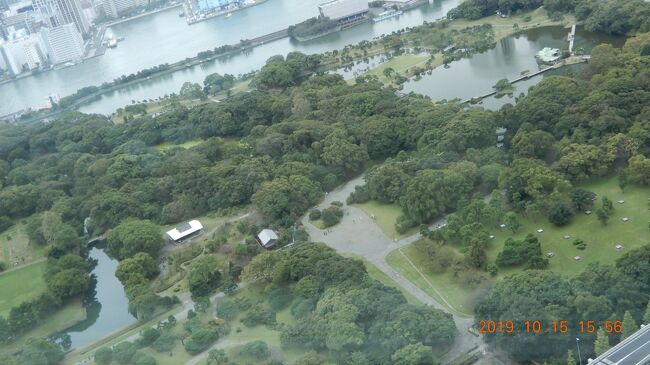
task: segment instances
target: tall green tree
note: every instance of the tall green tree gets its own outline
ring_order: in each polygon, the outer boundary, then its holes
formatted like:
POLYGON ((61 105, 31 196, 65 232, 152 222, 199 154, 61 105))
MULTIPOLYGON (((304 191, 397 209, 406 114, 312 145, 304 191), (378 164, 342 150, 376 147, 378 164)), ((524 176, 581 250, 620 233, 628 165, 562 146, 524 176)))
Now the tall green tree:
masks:
POLYGON ((508 228, 513 232, 511 233, 516 233, 521 227, 521 223, 517 216, 518 215, 514 212, 508 212, 504 217, 504 222, 508 228))
POLYGON ((600 327, 597 332, 597 336, 594 343, 594 350, 596 354, 596 356, 599 356, 606 352, 611 347, 609 337, 608 335, 602 327, 600 327))
POLYGON ((224 350, 220 349, 214 349, 209 351, 207 359, 207 365, 226 365, 229 361, 228 357, 224 350))
POLYGON ((576 360, 574 354, 572 350, 568 350, 567 353, 567 357, 566 364, 569 365, 576 365, 576 360))
POLYGON ((622 327, 621 340, 625 339, 633 334, 639 329, 637 324, 630 311, 629 310, 624 313, 624 315, 622 325, 622 327))
POLYGON ((391 358, 392 364, 397 365, 429 365, 433 363, 433 356, 431 348, 419 343, 408 345, 400 349, 393 354, 391 358))
POLYGON ((192 264, 188 276, 189 289, 193 297, 207 296, 220 285, 222 276, 219 270, 219 263, 215 256, 207 255, 196 259, 192 264))
POLYGON ((109 232, 107 236, 108 246, 111 253, 121 259, 132 257, 139 252, 144 252, 156 257, 163 244, 162 235, 159 226, 147 220, 129 220, 122 223, 109 232))

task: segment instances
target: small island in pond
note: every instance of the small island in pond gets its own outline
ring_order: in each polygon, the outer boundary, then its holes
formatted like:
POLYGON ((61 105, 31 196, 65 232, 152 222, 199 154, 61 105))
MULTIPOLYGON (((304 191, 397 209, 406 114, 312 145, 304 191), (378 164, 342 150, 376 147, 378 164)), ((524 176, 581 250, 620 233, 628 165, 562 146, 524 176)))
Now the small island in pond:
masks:
POLYGON ((313 17, 295 25, 290 26, 288 29, 289 36, 300 41, 305 41, 317 38, 340 30, 341 28, 338 22, 327 17, 320 16, 318 17, 313 17))

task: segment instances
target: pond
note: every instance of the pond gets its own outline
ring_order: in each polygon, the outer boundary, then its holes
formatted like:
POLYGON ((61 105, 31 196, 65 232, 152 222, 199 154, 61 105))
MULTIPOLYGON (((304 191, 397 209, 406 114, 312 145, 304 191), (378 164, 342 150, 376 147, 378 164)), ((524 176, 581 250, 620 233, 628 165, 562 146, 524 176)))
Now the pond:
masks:
POLYGON ((115 272, 119 262, 108 255, 101 246, 91 248, 89 257, 98 261, 92 272, 96 279, 95 293, 84 300, 87 312, 87 319, 81 322, 57 335, 65 343, 65 347, 76 348, 81 348, 135 322, 136 318, 128 312, 128 301, 122 285, 115 275, 115 272))
MULTIPOLYGON (((506 78, 511 80, 517 78, 525 71, 535 72, 539 68, 534 56, 544 47, 567 48, 566 38, 568 30, 561 27, 546 27, 521 32, 515 35, 504 38, 498 42, 495 48, 462 60, 451 63, 448 68, 440 67, 433 70, 430 75, 425 75, 419 81, 412 80, 404 85, 403 93, 413 92, 429 96, 433 100, 439 100, 459 98, 464 100, 490 92, 498 80, 506 78)), ((625 37, 615 37, 600 33, 589 32, 578 26, 575 44, 576 49, 582 48, 587 55, 595 45, 607 43, 620 47, 625 42, 625 37)), ((526 92, 530 86, 537 84, 544 76, 540 75, 515 84, 514 96, 526 92)), ((514 104, 514 98, 510 97, 496 98, 485 98, 482 105, 487 108, 495 109, 509 102, 514 104)), ((554 73, 572 72, 565 70, 559 70, 554 73)))

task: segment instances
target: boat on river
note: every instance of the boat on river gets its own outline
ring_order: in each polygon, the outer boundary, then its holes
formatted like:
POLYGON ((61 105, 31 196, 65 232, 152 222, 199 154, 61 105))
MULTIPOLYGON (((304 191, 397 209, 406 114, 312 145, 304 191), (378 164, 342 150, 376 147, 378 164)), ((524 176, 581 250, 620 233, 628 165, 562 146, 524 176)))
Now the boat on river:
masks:
POLYGON ((379 14, 375 17, 373 18, 373 22, 378 22, 402 15, 404 11, 399 10, 396 10, 392 11, 386 11, 379 14))

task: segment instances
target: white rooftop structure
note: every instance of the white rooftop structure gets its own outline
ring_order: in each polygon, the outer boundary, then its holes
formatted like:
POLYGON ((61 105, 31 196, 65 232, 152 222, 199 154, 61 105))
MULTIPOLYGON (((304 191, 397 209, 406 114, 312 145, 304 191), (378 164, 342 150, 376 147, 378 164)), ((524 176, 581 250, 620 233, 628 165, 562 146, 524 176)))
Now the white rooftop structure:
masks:
POLYGON ((333 20, 336 20, 366 13, 369 11, 368 0, 334 0, 319 5, 318 7, 320 14, 333 20))
POLYGON ((272 230, 270 229, 264 229, 258 234, 258 238, 261 245, 266 248, 272 246, 277 242, 278 238, 277 234, 272 230))
POLYGON ((177 241, 181 239, 191 235, 202 230, 203 228, 202 224, 197 220, 192 220, 177 227, 167 232, 167 234, 172 240, 177 241))

